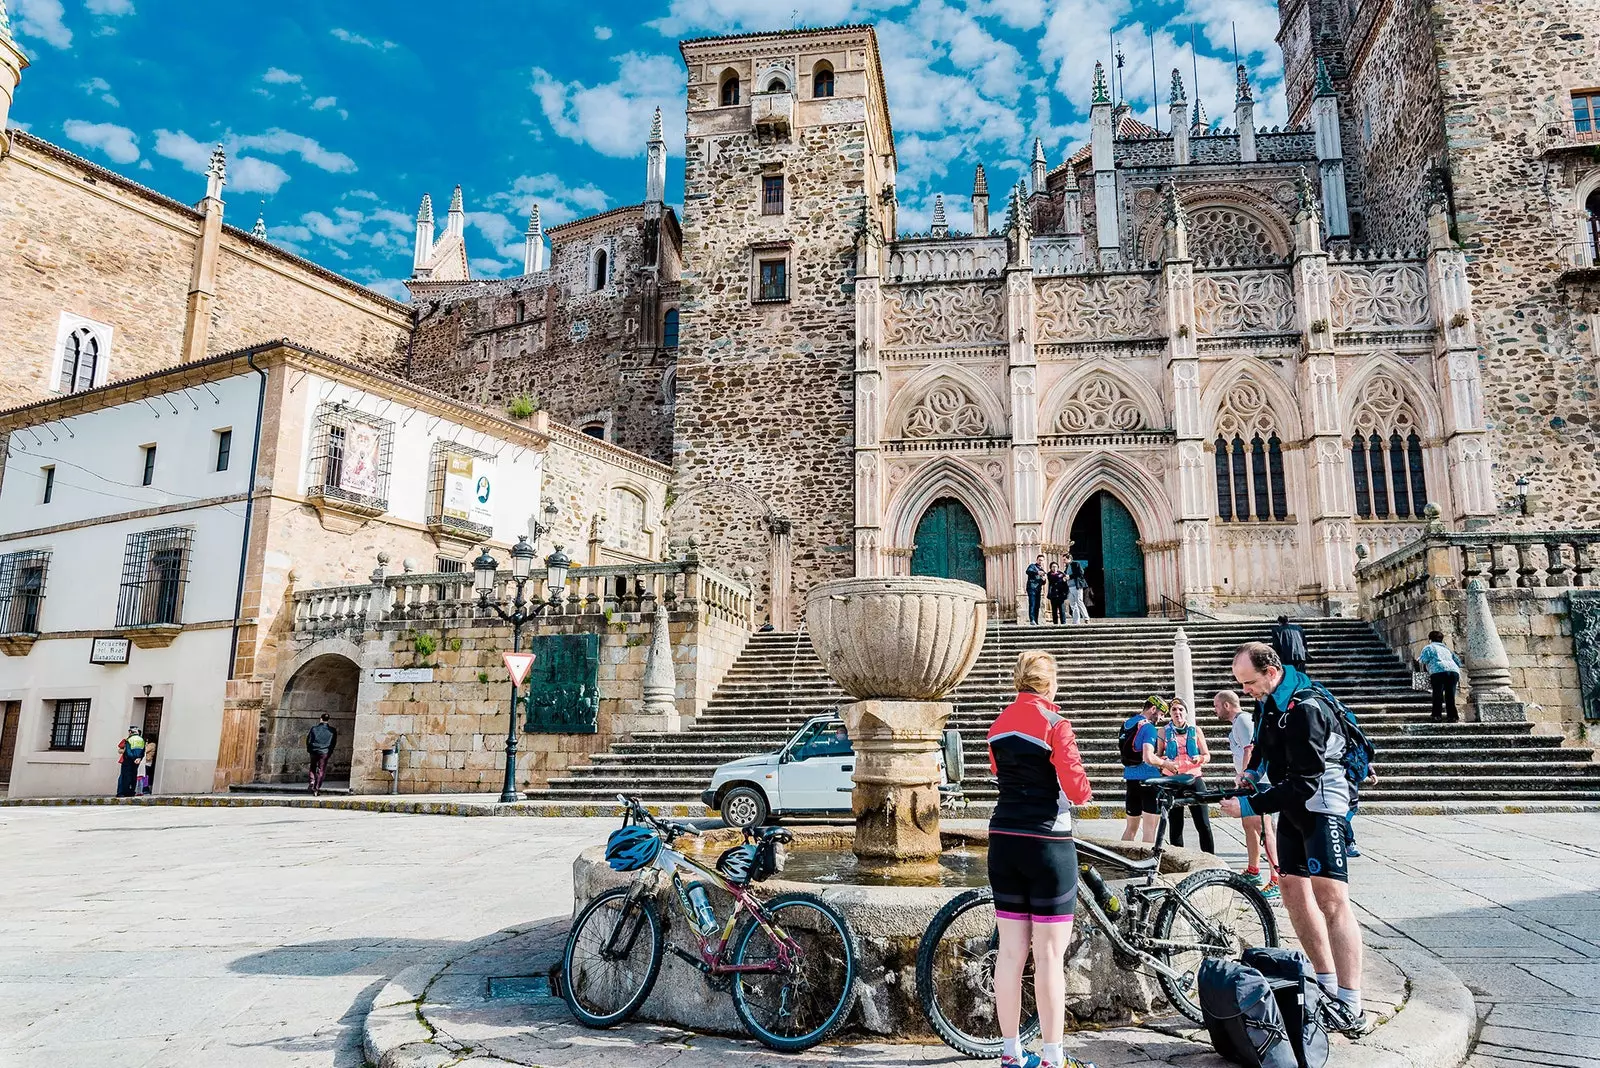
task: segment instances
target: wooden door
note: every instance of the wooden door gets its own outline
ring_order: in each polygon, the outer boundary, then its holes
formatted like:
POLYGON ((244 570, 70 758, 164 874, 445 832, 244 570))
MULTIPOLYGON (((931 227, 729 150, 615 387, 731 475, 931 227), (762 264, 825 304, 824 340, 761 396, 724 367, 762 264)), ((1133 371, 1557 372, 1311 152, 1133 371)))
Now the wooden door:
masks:
POLYGON ((1144 564, 1137 525, 1127 508, 1112 494, 1103 492, 1099 495, 1101 552, 1104 563, 1105 615, 1109 617, 1141 617, 1147 614, 1144 564))
POLYGON ((9 786, 12 766, 16 752, 16 745, 20 716, 20 701, 15 701, 0 702, 0 786, 9 786))
POLYGON ((944 498, 935 502, 922 517, 916 529, 911 569, 911 574, 958 579, 986 588, 986 570, 980 533, 976 522, 963 504, 953 498, 944 498))

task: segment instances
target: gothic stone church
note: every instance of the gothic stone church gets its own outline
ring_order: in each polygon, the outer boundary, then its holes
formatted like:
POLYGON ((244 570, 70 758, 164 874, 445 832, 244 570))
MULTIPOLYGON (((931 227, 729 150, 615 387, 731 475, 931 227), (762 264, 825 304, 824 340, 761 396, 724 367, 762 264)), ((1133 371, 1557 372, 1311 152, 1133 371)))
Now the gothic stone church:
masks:
POLYGON ((983 583, 1006 616, 1017 614, 1025 566, 1038 553, 1087 561, 1098 614, 1145 615, 1176 603, 1219 612, 1352 611, 1358 558, 1382 555, 1418 535, 1432 506, 1447 527, 1594 527, 1600 518, 1595 424, 1600 213, 1600 0, 1543 0, 1510 13, 1474 0, 1280 0, 1289 127, 1259 128, 1247 70, 1239 71, 1230 129, 1210 124, 1176 71, 1161 129, 1136 121, 1110 94, 1100 69, 1077 72, 1090 105, 1091 142, 1053 168, 1037 143, 1020 183, 991 192, 980 160, 965 210, 941 203, 927 234, 898 232, 895 141, 875 35, 868 25, 683 41, 689 86, 683 216, 664 203, 666 152, 658 127, 649 139, 645 201, 543 231, 534 214, 522 277, 472 280, 458 195, 439 235, 426 199, 419 216, 404 374, 439 391, 491 408, 533 399, 555 419, 674 467, 676 486, 663 516, 619 495, 608 523, 699 538, 702 557, 755 583, 762 610, 781 628, 798 623, 811 584, 840 574, 940 574, 983 583))

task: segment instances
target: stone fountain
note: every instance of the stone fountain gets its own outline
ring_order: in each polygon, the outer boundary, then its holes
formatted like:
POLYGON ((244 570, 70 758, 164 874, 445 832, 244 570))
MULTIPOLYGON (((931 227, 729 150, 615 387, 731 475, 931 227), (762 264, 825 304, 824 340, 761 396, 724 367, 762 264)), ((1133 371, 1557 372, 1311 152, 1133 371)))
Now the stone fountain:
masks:
POLYGON ((847 578, 818 585, 807 596, 807 630, 820 661, 853 701, 840 709, 856 755, 853 777, 854 851, 864 870, 895 871, 936 864, 942 849, 939 828, 939 744, 953 705, 942 699, 967 676, 981 651, 987 617, 986 593, 982 587, 961 581, 926 577, 847 578))

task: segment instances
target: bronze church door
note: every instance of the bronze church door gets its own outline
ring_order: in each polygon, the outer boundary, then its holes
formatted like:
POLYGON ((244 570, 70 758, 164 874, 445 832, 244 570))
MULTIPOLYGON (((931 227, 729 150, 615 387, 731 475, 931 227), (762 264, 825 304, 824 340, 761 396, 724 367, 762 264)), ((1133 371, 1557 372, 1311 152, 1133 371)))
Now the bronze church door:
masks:
POLYGON ((978 526, 968 510, 954 498, 942 498, 929 507, 917 525, 911 567, 911 574, 963 580, 982 587, 986 587, 986 569, 978 526))
POLYGON ((1093 602, 1089 614, 1099 617, 1142 617, 1148 614, 1143 557, 1137 525, 1125 505, 1111 493, 1100 491, 1091 496, 1080 508, 1071 526, 1070 537, 1074 558, 1084 562, 1093 602))

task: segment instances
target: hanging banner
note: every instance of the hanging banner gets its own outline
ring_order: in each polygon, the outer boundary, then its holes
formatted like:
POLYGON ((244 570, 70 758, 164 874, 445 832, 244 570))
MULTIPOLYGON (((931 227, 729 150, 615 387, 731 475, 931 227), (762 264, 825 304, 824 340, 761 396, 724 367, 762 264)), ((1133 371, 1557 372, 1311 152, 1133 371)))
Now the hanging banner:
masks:
POLYGON ((380 433, 378 428, 362 423, 351 423, 345 429, 344 453, 341 466, 339 484, 341 489, 349 493, 371 497, 379 496, 379 461, 380 433))
POLYGON ((442 516, 488 528, 493 527, 493 512, 492 499, 494 476, 494 465, 492 460, 463 453, 448 452, 444 454, 445 471, 442 516))

